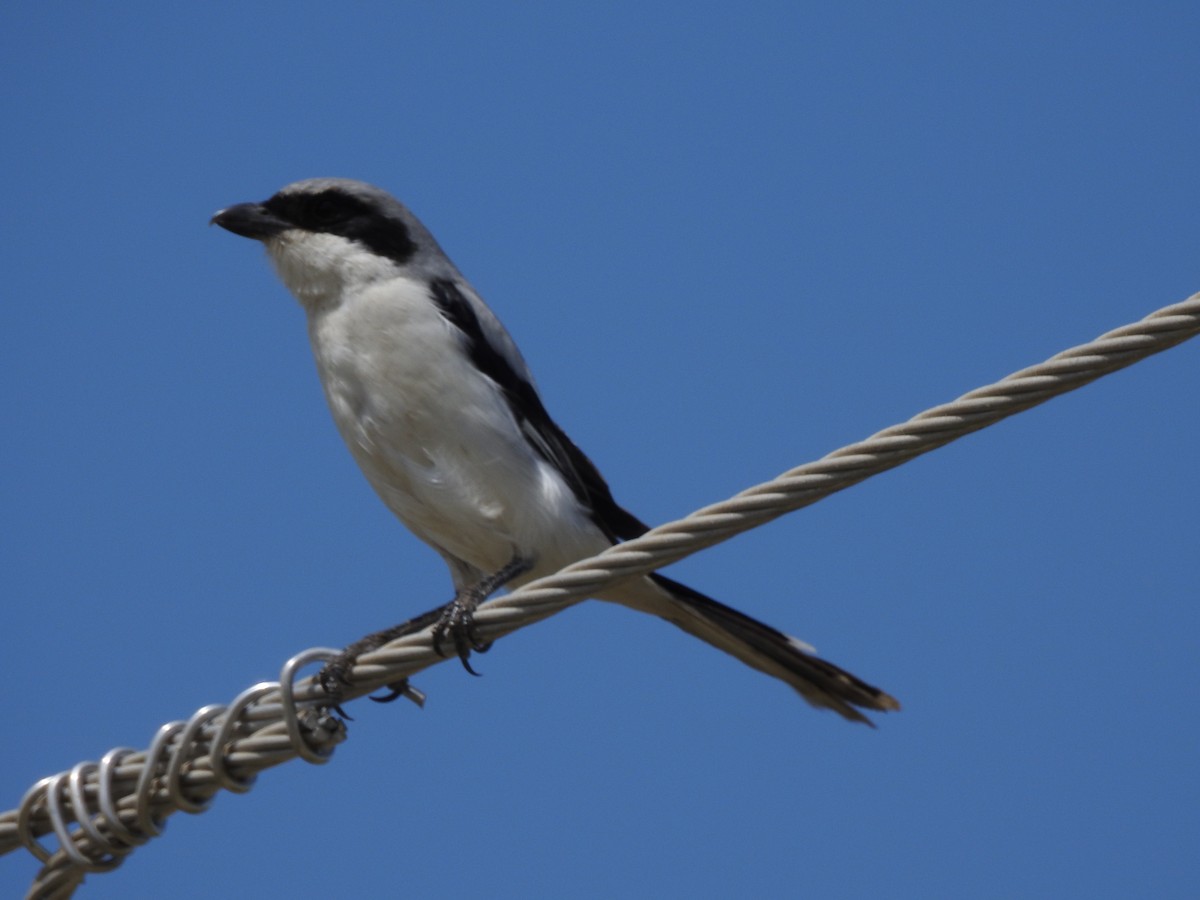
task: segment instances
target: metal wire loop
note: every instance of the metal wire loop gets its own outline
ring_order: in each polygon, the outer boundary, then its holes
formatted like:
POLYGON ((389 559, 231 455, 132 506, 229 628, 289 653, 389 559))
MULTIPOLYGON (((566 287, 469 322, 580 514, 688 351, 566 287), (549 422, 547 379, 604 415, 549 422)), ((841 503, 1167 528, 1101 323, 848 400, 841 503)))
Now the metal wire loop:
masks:
POLYGON ((226 746, 230 743, 234 731, 240 723, 242 713, 254 702, 267 695, 279 691, 280 686, 278 682, 261 682, 248 688, 238 695, 230 705, 223 718, 219 728, 210 745, 209 757, 212 774, 220 786, 234 793, 244 793, 249 791, 257 780, 257 775, 250 774, 240 778, 233 776, 227 769, 226 746))
POLYGON ((154 816, 152 807, 154 784, 157 770, 164 762, 163 758, 169 743, 180 730, 184 729, 186 722, 176 721, 165 724, 158 729, 147 753, 134 795, 136 799, 135 805, 137 828, 144 834, 151 837, 159 836, 166 824, 165 819, 154 816))
POLYGON ((200 734, 204 725, 224 712, 226 708, 223 704, 210 704, 201 708, 189 719, 174 746, 168 763, 165 781, 168 794, 172 804, 181 811, 193 814, 201 813, 211 804, 213 794, 201 800, 194 800, 186 795, 181 782, 185 766, 201 754, 204 744, 200 734))
POLYGON ((324 662, 337 656, 340 651, 330 648, 310 648, 290 658, 282 667, 280 679, 280 691, 284 722, 292 747, 300 757, 313 764, 324 764, 331 758, 336 740, 327 741, 320 745, 314 747, 307 737, 313 733, 303 727, 299 718, 295 696, 295 681, 296 673, 305 666, 315 662, 324 662))
POLYGON ((89 809, 86 794, 86 779, 88 775, 99 771, 98 763, 82 761, 70 770, 67 780, 67 788, 72 813, 82 832, 90 839, 92 846, 85 852, 78 841, 69 838, 69 843, 63 843, 63 850, 76 862, 90 871, 99 872, 113 869, 121 864, 125 855, 133 848, 119 841, 114 841, 103 834, 89 809))
POLYGON ((26 791, 17 809, 16 830, 21 843, 40 861, 44 863, 51 859, 52 851, 43 846, 32 831, 31 825, 34 809, 40 801, 49 809, 49 804, 47 788, 60 776, 54 775, 40 779, 26 791))
POLYGON ((150 840, 148 835, 140 834, 130 829, 121 818, 113 794, 113 784, 116 770, 127 756, 135 755, 139 752, 126 746, 109 750, 101 759, 97 772, 99 809, 105 820, 108 828, 112 833, 112 839, 123 843, 131 849, 150 840))

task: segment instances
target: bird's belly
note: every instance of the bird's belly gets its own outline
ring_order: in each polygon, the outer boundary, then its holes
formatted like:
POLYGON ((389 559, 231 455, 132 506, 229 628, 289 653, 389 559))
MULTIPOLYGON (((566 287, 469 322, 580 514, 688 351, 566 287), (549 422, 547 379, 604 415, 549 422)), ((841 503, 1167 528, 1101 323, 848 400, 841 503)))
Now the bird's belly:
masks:
POLYGON ((352 447, 363 471, 385 504, 412 532, 438 550, 485 573, 494 572, 518 556, 534 563, 532 574, 546 574, 607 545, 556 471, 522 446, 512 447, 510 434, 480 427, 478 422, 460 422, 454 433, 463 438, 476 431, 475 439, 446 442, 442 428, 433 435, 419 428, 405 429, 404 440, 396 440, 397 429, 382 421, 364 429, 366 435, 387 433, 389 438, 352 447))
POLYGON ((414 534, 446 555, 488 574, 501 568, 517 556, 534 561, 534 567, 523 580, 549 573, 574 560, 602 549, 608 542, 588 517, 561 475, 530 447, 496 385, 473 369, 465 355, 443 357, 443 365, 418 371, 402 348, 383 348, 379 354, 363 353, 361 341, 355 355, 324 360, 322 381, 336 424, 362 471, 385 504, 414 534))

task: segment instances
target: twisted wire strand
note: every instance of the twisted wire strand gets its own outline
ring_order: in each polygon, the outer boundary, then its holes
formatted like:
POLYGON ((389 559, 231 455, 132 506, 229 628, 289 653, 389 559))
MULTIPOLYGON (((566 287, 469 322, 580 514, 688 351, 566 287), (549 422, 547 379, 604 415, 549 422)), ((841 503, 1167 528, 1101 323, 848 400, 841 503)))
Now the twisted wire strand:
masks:
MULTIPOLYGON (((484 604, 476 613, 476 623, 484 640, 495 639, 548 616, 614 582, 646 573, 806 506, 914 458, 1185 341, 1200 332, 1200 292, 1182 302, 1159 310, 1143 319, 1104 334, 1090 342, 1063 351, 1040 364, 1025 368, 869 437, 693 513, 561 570, 484 604)), ((378 686, 424 667, 415 665, 427 640, 423 634, 406 636, 360 658, 351 676, 378 686)))
MULTIPOLYGON (((168 816, 176 812, 201 813, 221 789, 241 793, 251 789, 258 772, 298 756, 316 764, 326 762, 345 735, 344 725, 322 705, 328 700, 310 677, 297 681, 298 670, 337 654, 330 648, 313 648, 287 660, 279 680, 249 687, 229 705, 206 705, 186 721, 162 725, 147 751, 116 747, 98 763, 82 762, 67 772, 41 779, 27 791, 18 808, 0 815, 0 855, 23 846, 45 864, 27 896, 41 898, 69 897, 87 872, 115 869, 131 851, 160 833, 168 816), (53 833, 58 848, 47 848, 38 839, 53 833)), ((475 615, 481 637, 491 641, 553 614, 615 582, 649 572, 819 500, 934 449, 1200 334, 1200 293, 1192 297, 958 398, 719 502, 482 605, 475 615)), ((345 702, 446 660, 433 650, 428 629, 400 638, 360 658, 351 671, 345 702)), ((411 686, 405 692, 414 702, 423 703, 423 695, 411 686)))

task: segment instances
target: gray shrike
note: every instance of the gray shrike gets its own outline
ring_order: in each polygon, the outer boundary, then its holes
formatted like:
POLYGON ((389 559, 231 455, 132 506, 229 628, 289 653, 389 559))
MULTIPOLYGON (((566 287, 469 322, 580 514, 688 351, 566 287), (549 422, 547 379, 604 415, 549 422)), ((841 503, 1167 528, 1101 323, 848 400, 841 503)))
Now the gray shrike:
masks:
MULTIPOLYGON (((473 632, 472 611, 499 587, 520 585, 646 532, 649 527, 618 504, 595 466, 550 417, 512 337, 415 216, 384 190, 355 180, 320 178, 291 183, 263 203, 241 203, 219 211, 211 220, 232 233, 261 241, 281 280, 303 307, 320 380, 337 427, 370 484, 393 513, 447 562, 457 594, 451 604, 350 646, 332 669, 341 679, 355 656, 396 636, 433 624, 437 646, 448 633, 465 664, 471 650, 483 650, 473 632)), ((656 615, 745 663, 794 687, 812 706, 831 709, 850 720, 870 723, 858 708, 880 712, 900 709, 895 698, 817 656, 808 645, 655 572, 605 589, 599 598, 656 615)))

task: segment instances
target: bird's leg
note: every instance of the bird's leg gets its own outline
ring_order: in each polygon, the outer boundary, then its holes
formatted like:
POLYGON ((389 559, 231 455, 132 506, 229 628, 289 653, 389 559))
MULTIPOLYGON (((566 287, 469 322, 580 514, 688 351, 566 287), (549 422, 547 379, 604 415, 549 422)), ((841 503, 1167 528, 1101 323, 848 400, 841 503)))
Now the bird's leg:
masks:
POLYGON ((473 675, 477 675, 468 662, 471 650, 482 653, 490 649, 491 643, 479 641, 474 622, 474 613, 480 603, 501 587, 531 568, 532 561, 515 555, 505 566, 495 572, 485 576, 475 583, 459 590, 453 600, 443 608, 432 633, 433 645, 436 652, 443 656, 442 644, 448 633, 453 642, 455 650, 465 669, 473 675))
MULTIPOLYGON (((501 569, 458 591, 451 602, 393 627, 370 634, 343 649, 338 655, 326 663, 315 678, 332 701, 333 709, 345 718, 350 718, 338 705, 345 686, 350 684, 348 675, 357 658, 403 636, 415 633, 433 625, 433 640, 435 651, 444 656, 441 646, 447 634, 451 637, 458 655, 467 671, 477 675, 468 663, 470 651, 485 652, 491 644, 482 642, 476 636, 473 615, 475 610, 482 601, 514 578, 529 570, 532 561, 516 556, 501 569)), ((411 692, 406 679, 388 685, 388 694, 370 698, 381 702, 390 702, 411 692)))

